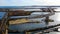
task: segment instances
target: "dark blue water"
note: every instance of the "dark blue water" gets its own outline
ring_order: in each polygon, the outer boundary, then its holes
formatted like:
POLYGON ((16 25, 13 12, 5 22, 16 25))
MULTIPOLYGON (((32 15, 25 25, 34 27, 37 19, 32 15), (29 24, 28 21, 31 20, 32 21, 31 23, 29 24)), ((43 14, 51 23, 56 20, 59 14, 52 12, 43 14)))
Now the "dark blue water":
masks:
POLYGON ((0 12, 0 19, 2 19, 6 12, 0 12))
POLYGON ((25 34, 23 33, 8 33, 11 34, 25 34))
POLYGON ((11 34, 22 34, 20 33, 8 33, 11 34))

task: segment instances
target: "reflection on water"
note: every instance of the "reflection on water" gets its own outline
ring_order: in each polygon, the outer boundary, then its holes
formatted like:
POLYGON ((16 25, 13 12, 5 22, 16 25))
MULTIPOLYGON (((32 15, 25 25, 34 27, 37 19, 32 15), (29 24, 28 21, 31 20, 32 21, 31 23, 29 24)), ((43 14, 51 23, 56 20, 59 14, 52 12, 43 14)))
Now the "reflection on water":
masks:
POLYGON ((60 32, 51 32, 49 33, 45 33, 48 34, 60 34, 60 32))
POLYGON ((50 19, 52 19, 56 21, 60 21, 60 13, 58 12, 59 13, 55 13, 55 15, 50 16, 50 19))
MULTIPOLYGON (((25 24, 15 25, 10 25, 10 27, 9 28, 13 30, 17 30, 20 31, 32 29, 44 27, 47 25, 43 22, 44 23, 37 23, 39 24, 35 23, 32 23, 28 24, 30 23, 25 24)), ((60 24, 60 13, 55 13, 55 15, 50 16, 50 19, 52 19, 56 22, 52 23, 54 22, 48 24, 50 25, 48 26, 53 25, 60 24), (57 21, 58 21, 58 22, 57 23, 57 21)), ((14 32, 14 34, 15 34, 15 33, 14 32)), ((19 34, 19 33, 18 32, 18 34, 19 34)))

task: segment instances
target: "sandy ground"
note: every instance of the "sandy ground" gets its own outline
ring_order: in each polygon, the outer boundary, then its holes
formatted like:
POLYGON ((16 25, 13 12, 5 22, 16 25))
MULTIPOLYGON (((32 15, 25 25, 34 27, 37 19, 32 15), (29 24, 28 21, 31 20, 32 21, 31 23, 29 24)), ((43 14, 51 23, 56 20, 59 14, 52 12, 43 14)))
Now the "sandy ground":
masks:
POLYGON ((9 21, 9 24, 19 24, 29 22, 29 20, 27 19, 16 19, 18 20, 13 20, 9 21))

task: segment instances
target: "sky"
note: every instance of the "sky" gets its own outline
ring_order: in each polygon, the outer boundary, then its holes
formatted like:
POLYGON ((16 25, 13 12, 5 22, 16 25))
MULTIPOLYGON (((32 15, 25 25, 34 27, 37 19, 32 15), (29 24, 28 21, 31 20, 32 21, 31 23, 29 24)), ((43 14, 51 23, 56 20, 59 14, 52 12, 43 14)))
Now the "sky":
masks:
POLYGON ((54 5, 60 5, 60 0, 0 0, 0 6, 25 6, 38 5, 49 5, 47 6, 54 5))

